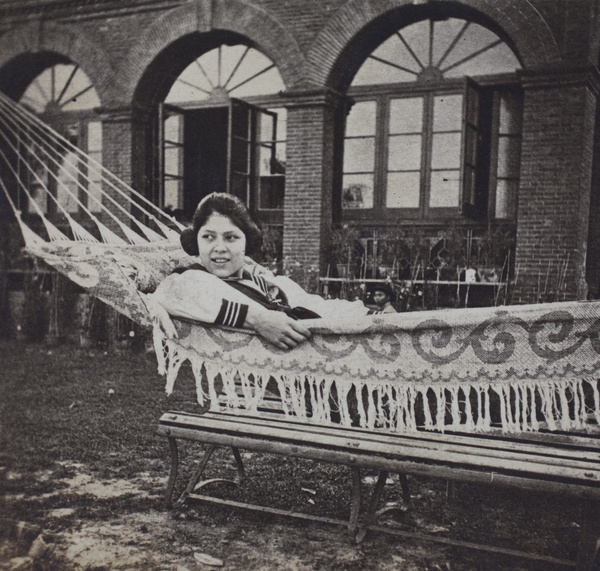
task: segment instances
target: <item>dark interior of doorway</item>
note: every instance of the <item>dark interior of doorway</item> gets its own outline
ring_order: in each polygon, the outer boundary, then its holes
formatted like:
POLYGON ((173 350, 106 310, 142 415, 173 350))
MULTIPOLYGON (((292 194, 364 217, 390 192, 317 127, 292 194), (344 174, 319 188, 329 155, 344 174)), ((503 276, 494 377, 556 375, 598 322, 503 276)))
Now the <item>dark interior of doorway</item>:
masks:
POLYGON ((184 162, 186 166, 184 173, 184 215, 190 219, 198 203, 203 197, 213 192, 224 192, 227 188, 227 148, 228 126, 228 107, 210 107, 212 108, 187 111, 185 115, 185 148, 184 162))

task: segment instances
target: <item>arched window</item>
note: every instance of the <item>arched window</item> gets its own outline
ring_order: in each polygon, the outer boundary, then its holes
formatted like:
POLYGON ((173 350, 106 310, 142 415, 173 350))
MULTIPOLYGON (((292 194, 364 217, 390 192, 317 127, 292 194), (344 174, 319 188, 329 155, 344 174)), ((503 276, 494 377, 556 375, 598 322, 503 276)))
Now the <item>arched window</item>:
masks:
MULTIPOLYGON (((52 65, 33 79, 20 98, 20 103, 39 115, 41 119, 52 127, 95 160, 100 162, 102 157, 102 127, 92 110, 101 104, 96 91, 89 78, 78 65, 72 63, 52 65)), ((81 165, 81 158, 66 148, 57 149, 60 157, 55 164, 47 165, 36 173, 30 169, 23 174, 27 180, 31 195, 43 212, 59 212, 63 209, 70 214, 77 213, 82 202, 92 211, 100 211, 100 203, 94 199, 88 200, 80 191, 81 181, 79 172, 86 172, 86 165, 81 165), (41 184, 50 188, 57 201, 49 200, 47 194, 40 190, 41 184), (48 171, 48 167, 52 170, 53 176, 48 171)), ((29 164, 36 165, 36 145, 44 143, 32 140, 27 150, 31 155, 29 164)), ((35 213, 37 209, 30 203, 27 208, 28 212, 35 213)), ((99 188, 99 185, 90 185, 91 188, 99 188)), ((90 177, 93 181, 94 175, 90 172, 90 177)))
POLYGON ((205 53, 191 63, 175 80, 166 98, 161 121, 162 129, 162 177, 162 188, 159 192, 160 200, 165 208, 183 211, 184 216, 189 216, 202 196, 216 190, 227 190, 237 195, 247 203, 261 221, 269 223, 280 223, 282 216, 285 180, 286 148, 286 110, 279 104, 279 93, 286 88, 272 60, 254 48, 240 45, 221 45, 205 53))
POLYGON ((513 217, 519 171, 521 101, 515 73, 521 66, 513 51, 495 33, 480 25, 453 17, 442 21, 424 20, 397 31, 368 56, 354 77, 349 92, 355 102, 350 110, 346 123, 343 168, 342 207, 346 218, 377 219, 390 213, 404 218, 425 219, 445 218, 460 215, 478 218, 488 217, 505 219, 513 217))
POLYGON ((243 45, 221 45, 199 57, 186 68, 175 81, 165 101, 174 104, 179 103, 204 101, 233 97, 242 98, 250 96, 274 94, 284 90, 284 85, 280 75, 272 61, 256 49, 243 45))

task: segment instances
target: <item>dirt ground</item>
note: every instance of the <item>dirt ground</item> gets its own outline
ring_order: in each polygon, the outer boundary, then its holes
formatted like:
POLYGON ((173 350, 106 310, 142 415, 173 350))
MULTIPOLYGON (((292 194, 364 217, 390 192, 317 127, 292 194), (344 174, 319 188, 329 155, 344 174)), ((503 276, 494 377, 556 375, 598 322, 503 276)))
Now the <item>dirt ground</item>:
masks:
MULTIPOLYGON (((342 527, 307 522, 191 502, 167 511, 162 505, 169 463, 167 443, 154 432, 161 413, 172 408, 194 411, 193 383, 184 371, 173 397, 165 397, 153 353, 27 344, 0 340, 0 570, 88 570, 132 570, 191 571, 204 569, 247 570, 520 570, 527 571, 566 568, 566 564, 517 557, 497 552, 502 549, 523 550, 562 560, 575 558, 581 518, 579 505, 566 498, 471 485, 448 486, 445 481, 410 478, 411 503, 404 506, 397 475, 390 476, 383 500, 387 507, 397 507, 379 523, 405 536, 371 532, 360 546, 351 544, 342 527), (493 545, 491 552, 452 546, 442 542, 447 539, 493 545), (440 541, 428 541, 410 534, 426 534, 440 541)), ((348 468, 246 452, 243 456, 248 478, 238 489, 216 484, 210 491, 214 495, 334 518, 347 518, 351 476, 348 468)), ((221 449, 212 462, 209 476, 233 471, 231 453, 221 449)), ((182 449, 182 466, 185 474, 199 454, 191 444, 182 449)), ((372 490, 376 474, 363 473, 362 487, 365 497, 372 490)))

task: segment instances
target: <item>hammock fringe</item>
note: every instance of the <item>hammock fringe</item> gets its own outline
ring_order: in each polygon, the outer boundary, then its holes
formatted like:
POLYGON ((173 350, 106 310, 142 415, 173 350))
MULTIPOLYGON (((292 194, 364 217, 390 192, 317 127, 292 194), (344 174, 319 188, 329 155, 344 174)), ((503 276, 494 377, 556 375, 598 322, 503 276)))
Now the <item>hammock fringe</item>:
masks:
POLYGON ((420 430, 478 432, 497 430, 507 433, 541 431, 575 431, 598 430, 600 391, 596 379, 539 380, 533 383, 517 380, 496 385, 485 382, 449 382, 442 384, 420 383, 366 382, 359 380, 334 378, 323 374, 290 375, 284 373, 268 375, 239 366, 217 364, 159 335, 158 339, 159 371, 167 377, 166 392, 172 394, 174 381, 183 362, 190 361, 195 377, 198 403, 214 411, 225 408, 230 412, 255 414, 268 408, 268 400, 273 398, 273 388, 280 401, 280 412, 293 420, 319 425, 331 424, 392 433, 413 432, 420 430))

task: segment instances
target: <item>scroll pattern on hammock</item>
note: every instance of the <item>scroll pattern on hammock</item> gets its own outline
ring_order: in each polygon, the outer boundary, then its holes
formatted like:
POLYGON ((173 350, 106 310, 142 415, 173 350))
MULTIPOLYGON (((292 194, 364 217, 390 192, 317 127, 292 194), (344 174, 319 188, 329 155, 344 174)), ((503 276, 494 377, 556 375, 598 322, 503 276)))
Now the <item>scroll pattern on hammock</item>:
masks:
POLYGON ((177 321, 178 340, 169 340, 158 331, 155 338, 160 371, 167 375, 167 392, 171 392, 181 364, 188 359, 195 374, 198 403, 216 408, 223 403, 234 412, 257 412, 265 403, 269 386, 277 389, 284 413, 304 422, 332 423, 393 432, 422 429, 483 431, 498 428, 508 432, 547 430, 596 430, 600 422, 600 396, 598 380, 600 365, 600 304, 591 302, 569 302, 496 308, 448 310, 368 317, 355 320, 310 320, 305 322, 315 333, 311 339, 288 353, 273 347, 254 334, 177 321))
MULTIPOLYGON (((230 409, 241 412, 258 410, 273 386, 279 394, 284 414, 306 422, 333 423, 394 432, 419 429, 524 431, 529 430, 597 430, 600 423, 599 371, 600 367, 600 303, 575 302, 558 304, 428 312, 366 317, 356 321, 306 320, 314 333, 312 339, 285 353, 250 332, 232 331, 177 321, 178 339, 166 338, 159 327, 153 327, 160 371, 167 375, 167 392, 171 392, 182 362, 189 360, 195 375, 199 402, 215 408, 223 401, 230 409)), ((0 93, 0 186, 20 226, 29 253, 41 259, 132 319, 147 326, 155 322, 155 308, 147 295, 168 273, 191 262, 177 244, 181 225, 18 104, 0 93), (44 223, 42 237, 24 223, 14 195, 24 195, 29 209, 44 223), (54 225, 32 192, 32 180, 37 191, 45 191, 65 229, 54 225), (86 225, 63 206, 45 181, 61 189, 88 219, 86 225), (66 155, 77 157, 79 172, 61 171, 61 162, 66 155)))

